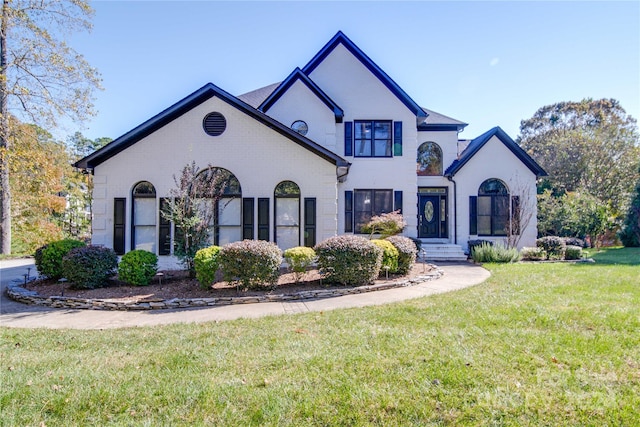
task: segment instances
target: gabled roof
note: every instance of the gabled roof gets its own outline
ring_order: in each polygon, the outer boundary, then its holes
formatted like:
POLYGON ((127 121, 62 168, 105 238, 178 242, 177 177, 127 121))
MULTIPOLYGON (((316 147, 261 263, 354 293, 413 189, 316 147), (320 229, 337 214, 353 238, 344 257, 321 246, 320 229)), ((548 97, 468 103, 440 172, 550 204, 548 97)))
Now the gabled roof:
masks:
POLYGON ((299 81, 306 85, 334 114, 336 123, 342 123, 344 115, 344 111, 327 95, 306 75, 298 68, 296 68, 261 104, 258 108, 261 111, 266 113, 273 104, 297 81, 299 81))
POLYGON ((257 109, 259 106, 282 82, 278 82, 267 86, 260 88, 254 90, 237 96, 237 98, 253 107, 257 109))
POLYGON ((422 108, 396 83, 358 47, 340 31, 312 58, 312 60, 301 70, 305 75, 309 76, 324 60, 340 43, 347 49, 392 92, 409 110, 419 118, 426 118, 429 114, 422 108))
POLYGON ((93 168, 126 149, 147 136, 151 134, 212 97, 217 97, 273 130, 324 159, 338 166, 348 166, 349 164, 346 160, 309 139, 292 130, 246 103, 224 91, 210 82, 204 86, 127 133, 121 136, 99 150, 74 163, 76 167, 84 169, 93 168))
POLYGON ((425 121, 418 126, 418 131, 449 131, 454 130, 459 132, 469 125, 466 123, 428 109, 423 107, 423 110, 427 112, 428 116, 425 121))
POLYGON ((446 170, 444 175, 453 177, 494 135, 523 163, 538 177, 547 175, 543 168, 536 163, 522 148, 499 127, 495 127, 487 132, 472 140, 467 147, 462 153, 460 157, 451 164, 446 170))

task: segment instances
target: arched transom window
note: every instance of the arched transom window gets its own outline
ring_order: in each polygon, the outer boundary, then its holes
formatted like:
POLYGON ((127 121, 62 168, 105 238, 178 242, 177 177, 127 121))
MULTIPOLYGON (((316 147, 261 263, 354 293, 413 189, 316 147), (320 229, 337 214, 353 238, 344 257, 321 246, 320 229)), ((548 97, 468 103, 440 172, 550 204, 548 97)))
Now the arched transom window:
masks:
POLYGON ((477 234, 489 236, 502 236, 508 234, 509 227, 510 209, 509 210, 510 201, 509 192, 506 185, 501 180, 495 179, 488 179, 481 184, 478 191, 477 204, 477 234))
POLYGON ((439 145, 433 142, 425 142, 419 146, 417 154, 417 176, 439 176, 443 175, 443 158, 442 151, 439 145))

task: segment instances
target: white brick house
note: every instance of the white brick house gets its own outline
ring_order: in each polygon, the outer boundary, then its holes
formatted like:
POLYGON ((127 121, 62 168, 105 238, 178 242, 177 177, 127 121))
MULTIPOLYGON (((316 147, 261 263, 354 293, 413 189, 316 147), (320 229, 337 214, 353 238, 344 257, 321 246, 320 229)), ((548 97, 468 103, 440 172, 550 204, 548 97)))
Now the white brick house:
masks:
POLYGON ((374 215, 400 209, 408 225, 404 234, 421 240, 434 254, 450 250, 465 251, 469 239, 504 240, 508 234, 518 234, 519 246, 532 245, 536 236, 535 180, 546 172, 498 127, 472 140, 459 140, 458 134, 467 124, 421 107, 344 34, 339 31, 302 69, 297 68, 280 83, 236 97, 209 83, 94 153, 77 162, 76 166, 94 173, 93 243, 112 247, 120 254, 140 247, 160 254, 164 267, 173 264, 172 243, 176 230, 158 214, 175 184, 173 177, 194 160, 200 168, 209 165, 230 171, 236 178, 232 199, 217 217, 211 243, 222 244, 244 238, 274 240, 282 249, 299 245, 313 245, 335 234, 358 233, 362 224, 374 215), (280 196, 283 186, 290 190, 287 197, 280 196))

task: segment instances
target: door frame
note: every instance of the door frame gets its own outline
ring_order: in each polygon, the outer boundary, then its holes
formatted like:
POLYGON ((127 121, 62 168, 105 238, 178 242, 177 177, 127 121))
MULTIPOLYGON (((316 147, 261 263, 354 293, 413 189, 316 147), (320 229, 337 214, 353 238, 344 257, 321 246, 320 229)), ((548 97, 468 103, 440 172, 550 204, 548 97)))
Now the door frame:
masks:
POLYGON ((427 239, 448 239, 449 234, 448 193, 448 187, 418 187, 417 204, 418 211, 417 216, 417 234, 418 238, 427 239), (426 197, 438 197, 438 207, 437 218, 439 222, 436 235, 425 236, 423 232, 422 222, 424 221, 424 209, 421 209, 422 203, 422 199, 426 197))

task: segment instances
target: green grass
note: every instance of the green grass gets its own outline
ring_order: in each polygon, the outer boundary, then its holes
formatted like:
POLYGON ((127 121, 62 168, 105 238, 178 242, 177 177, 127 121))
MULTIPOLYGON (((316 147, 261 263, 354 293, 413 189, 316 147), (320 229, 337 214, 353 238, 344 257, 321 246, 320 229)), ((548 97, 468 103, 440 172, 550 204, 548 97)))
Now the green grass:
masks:
POLYGON ((0 329, 0 424, 8 426, 39 425, 216 425, 331 426, 358 425, 617 426, 638 425, 640 401, 640 263, 634 249, 609 252, 606 259, 630 260, 627 265, 599 264, 487 264, 493 276, 484 284, 457 292, 384 306, 229 322, 99 331, 73 331, 0 329))
POLYGON ((599 250, 593 249, 586 250, 588 256, 594 259, 598 264, 617 264, 636 265, 640 264, 640 247, 632 248, 613 247, 611 248, 603 248, 599 250))

